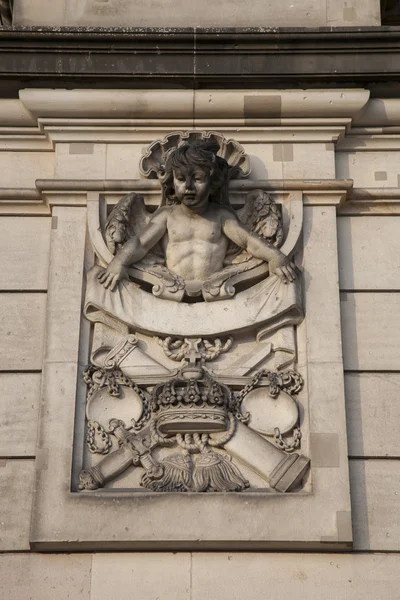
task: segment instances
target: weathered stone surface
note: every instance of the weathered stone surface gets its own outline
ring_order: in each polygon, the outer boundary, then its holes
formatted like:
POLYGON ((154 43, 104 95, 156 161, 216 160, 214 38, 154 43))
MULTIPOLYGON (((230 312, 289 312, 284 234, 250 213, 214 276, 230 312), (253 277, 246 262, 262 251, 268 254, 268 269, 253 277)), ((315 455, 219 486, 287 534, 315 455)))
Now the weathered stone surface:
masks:
POLYGON ((400 443, 398 431, 398 424, 400 420, 400 404, 399 400, 400 380, 400 373, 346 373, 345 378, 347 425, 349 452, 350 456, 384 457, 382 456, 400 457, 400 443))
POLYGON ((336 172, 338 178, 349 178, 354 180, 354 187, 368 188, 366 187, 389 188, 398 186, 398 176, 400 173, 400 152, 396 151, 370 151, 366 152, 337 152, 336 157, 336 172))
POLYGON ((283 179, 294 179, 298 178, 303 179, 335 178, 335 156, 333 144, 317 144, 282 144, 283 179), (287 161, 286 157, 291 159, 287 161))
MULTIPOLYGON (((294 89, 249 89, 195 89, 194 94, 194 118, 199 119, 226 119, 230 118, 261 119, 272 119, 275 126, 281 124, 278 119, 287 118, 314 119, 324 117, 341 118, 348 118, 358 114, 368 101, 369 91, 362 89, 339 88, 311 89, 302 90, 294 89)), ((254 138, 254 143, 259 142, 261 148, 265 147, 260 134, 250 130, 242 132, 250 138, 254 138)), ((301 121, 302 125, 309 124, 309 133, 314 130, 315 121, 301 121)), ((290 127, 289 132, 291 141, 296 139, 298 132, 290 127)), ((213 40, 223 40, 223 32, 213 33, 213 40)), ((211 41, 207 39, 206 32, 202 32, 205 46, 211 41)), ((256 125, 255 122, 247 121, 246 125, 256 125)), ((222 54, 228 61, 228 56, 222 50, 222 54)), ((274 132, 275 137, 279 135, 280 130, 274 132)), ((323 135, 323 129, 318 131, 323 135)), ((263 136, 267 133, 263 130, 263 136)), ((53 89, 50 93, 54 95, 53 89)), ((187 116, 185 112, 182 116, 187 116)))
POLYGON ((348 370, 398 370, 400 358, 400 294, 396 293, 341 293, 341 313, 344 367, 348 370))
POLYGON ((115 178, 120 179, 139 179, 140 177, 139 166, 143 145, 139 144, 109 144, 107 147, 106 172, 106 178, 111 179, 115 178))
MULTIPOLYGON (((249 153, 251 161, 251 179, 282 179, 335 178, 335 166, 333 144, 327 149, 327 144, 317 143, 280 143, 261 144, 251 143, 244 144, 245 151, 249 153)), ((279 139, 279 132, 275 136, 279 139)))
POLYGON ((384 551, 400 551, 400 521, 399 482, 400 460, 369 459, 371 460, 350 460, 350 471, 354 549, 359 550, 384 551))
POLYGON ((0 220, 0 255, 4 258, 0 273, 0 290, 47 290, 47 281, 49 254, 51 218, 8 217, 0 220))
POLYGON ((92 555, 88 554, 64 555, 46 555, 21 553, 19 554, 0 554, 0 596, 6 600, 90 600, 90 580, 92 555))
POLYGON ((340 26, 365 26, 380 25, 380 0, 353 0, 350 2, 347 0, 326 0, 327 8, 327 25, 335 27, 340 26))
POLYGON ((339 278, 341 290, 400 290, 400 261, 396 258, 400 255, 399 221, 394 217, 338 217, 339 278))
POLYGON ((33 460, 24 460, 0 459, 0 550, 4 551, 25 550, 29 549, 29 535, 30 519, 34 477, 35 464, 33 460))
POLYGON ((46 293, 22 293, 18 294, 0 293, 0 354, 2 358, 0 365, 0 370, 6 371, 13 370, 40 370, 42 365, 46 301, 46 293))
POLYGON ((145 554, 138 553, 134 554, 118 554, 118 568, 116 568, 115 554, 93 554, 91 593, 91 600, 107 600, 116 595, 124 596, 127 590, 132 590, 135 598, 149 599, 154 597, 163 600, 189 600, 191 596, 191 582, 190 578, 191 564, 191 558, 189 553, 149 553, 145 554))
POLYGON ((53 207, 53 217, 58 225, 52 229, 51 242, 51 257, 49 271, 49 288, 47 312, 47 333, 46 360, 70 361, 76 358, 79 341, 81 300, 83 279, 86 217, 84 208, 53 207), (69 276, 64 275, 68 272, 69 276))
POLYGON ((0 429, 1 433, 0 440, 0 457, 34 456, 35 452, 37 433, 37 423, 40 389, 40 374, 34 373, 0 373, 0 429))
POLYGON ((73 178, 82 179, 102 179, 105 177, 106 161, 106 144, 84 143, 74 142, 76 143, 58 143, 56 147, 55 177, 60 178, 65 178, 69 179, 73 178))
MULTIPOLYGON (((80 328, 84 262, 89 268, 93 256, 85 244, 85 211, 83 207, 53 206, 54 227, 52 234, 47 331, 48 340, 43 381, 43 413, 39 441, 39 462, 31 542, 35 550, 79 549, 83 541, 90 550, 107 549, 257 548, 318 548, 324 544, 347 549, 351 543, 350 510, 343 408, 344 402, 340 339, 335 206, 340 198, 331 194, 324 206, 306 207, 304 233, 304 264, 310 316, 301 338, 302 366, 306 369, 304 358, 307 349, 310 369, 302 407, 305 419, 311 422, 311 439, 305 424, 304 449, 311 440, 315 459, 312 478, 305 480, 302 494, 275 494, 270 490, 290 491, 290 482, 298 484, 305 471, 289 480, 299 455, 287 455, 241 423, 229 429, 222 445, 230 452, 228 438, 244 429, 257 438, 272 462, 261 461, 266 473, 254 461, 254 443, 245 456, 236 451, 231 453, 264 477, 267 485, 256 494, 250 492, 245 498, 236 494, 164 494, 149 505, 147 492, 139 494, 138 485, 128 486, 121 496, 121 477, 116 491, 98 489, 122 474, 123 470, 139 466, 133 449, 126 444, 104 456, 86 460, 84 421, 85 393, 79 366, 84 364, 89 336, 80 328), (316 408, 327 382, 335 394, 326 399, 325 408, 308 419, 307 393, 316 408), (82 525, 77 537, 75 514, 82 525), (319 518, 310 522, 309 514, 318 512, 319 518), (234 519, 240 505, 241 523, 234 519), (71 477, 71 439, 74 443, 71 477), (286 477, 282 490, 276 485, 286 477), (330 344, 320 343, 321 334, 330 344)), ((279 285, 280 292, 270 297, 278 303, 297 289, 291 282, 295 274, 286 257, 259 238, 252 237, 219 206, 209 206, 210 189, 215 195, 225 178, 216 179, 230 168, 227 163, 216 159, 214 151, 206 155, 208 169, 196 171, 183 163, 178 171, 167 159, 164 197, 168 199, 173 192, 183 205, 169 204, 152 222, 158 236, 168 233, 171 246, 165 256, 166 266, 184 279, 187 293, 193 295, 202 290, 196 286, 221 273, 227 249, 225 236, 248 249, 250 254, 269 264, 270 277, 254 285, 279 285), (172 244, 178 231, 187 244, 179 250, 172 244), (207 211, 207 217, 194 230, 191 220, 207 211), (220 218, 229 220, 223 229, 220 218), (290 281, 284 286, 279 278, 290 281)), ((126 283, 113 292, 118 279, 127 278, 124 269, 113 271, 119 263, 140 268, 134 244, 130 243, 117 251, 129 227, 119 229, 123 220, 133 216, 137 196, 130 194, 111 212, 102 238, 99 215, 104 208, 93 191, 88 196, 88 229, 96 253, 108 267, 104 272, 92 271, 86 281, 85 315, 105 323, 110 316, 124 324, 131 319, 132 302, 118 304, 130 284, 126 283), (104 308, 100 295, 105 295, 114 307, 104 308)), ((161 465, 156 473, 147 467, 142 487, 155 491, 212 490, 242 491, 247 485, 234 461, 229 462, 216 453, 185 462, 187 469, 179 469, 181 454, 164 460, 160 453, 161 465)), ((220 335, 223 320, 231 333, 260 298, 267 321, 275 317, 275 308, 268 307, 268 295, 254 293, 244 311, 231 301, 234 312, 219 310, 217 302, 197 304, 182 302, 189 324, 178 318, 164 297, 155 296, 154 310, 149 310, 149 292, 135 289, 144 293, 143 303, 133 303, 139 335, 160 334, 163 327, 205 328, 212 319, 220 335), (153 323, 144 327, 142 316, 146 313, 153 323)), ((271 196, 256 189, 246 204, 249 227, 262 226, 262 236, 280 244, 284 240, 281 215, 271 196)), ((173 425, 168 409, 149 415, 176 436, 192 431, 202 405, 173 425)), ((288 198, 284 192, 284 217, 292 225, 293 248, 301 232, 302 197, 298 189, 288 198)), ((272 146, 272 160, 278 163, 294 163, 296 147, 290 143, 272 146)), ((133 444, 137 443, 140 464, 157 459, 134 431, 128 434, 133 444)), ((237 142, 221 142, 238 165, 248 164, 246 156, 237 142)), ((91 157, 92 144, 69 143, 68 156, 91 157)), ((291 311, 301 300, 294 295, 285 313, 285 327, 291 326, 291 311)), ((124 356, 119 343, 108 352, 117 365, 124 356)), ((142 165, 142 173, 148 173, 160 166, 150 153, 146 158, 150 171, 142 165)), ((332 169, 333 148, 310 143, 328 156, 332 169)), ((193 159, 200 146, 180 149, 193 159)), ((204 388, 202 367, 197 369, 199 390, 204 388)), ((162 391, 167 384, 164 380, 154 395, 154 407, 162 391)), ((197 339, 193 360, 195 369, 201 348, 197 339)), ((246 333, 259 322, 252 318, 246 325, 246 333)), ((192 453, 198 448, 179 437, 192 453)), ((212 431, 224 431, 214 418, 212 431)), ((202 420, 201 433, 212 427, 202 420)), ((308 168, 305 154, 302 147, 302 165, 308 168)), ((147 251, 156 243, 155 235, 148 243, 147 251)), ((94 451, 109 450, 93 443, 94 451)), ((182 383, 182 398, 189 397, 182 383)), ((205 451, 208 438, 200 438, 205 451)), ((184 339, 188 352, 193 344, 184 339)), ((302 456, 303 463, 308 467, 308 458, 302 456)), ((308 174, 315 173, 315 162, 308 174)), ((144 352, 152 352, 149 343, 144 352)), ((207 392, 200 397, 207 402, 207 392)), ((260 335, 272 333, 263 329, 260 335)))
POLYGON ((305 286, 307 291, 305 300, 307 318, 306 325, 308 345, 307 360, 311 362, 341 362, 340 317, 337 256, 336 217, 335 206, 323 207, 304 207, 304 226, 303 230, 304 248, 304 261, 307 267, 304 273, 305 286), (325 341, 329 339, 329 346, 325 341))
POLYGON ((0 168, 2 175, 2 187, 17 188, 35 188, 35 179, 46 178, 52 178, 54 173, 54 154, 51 152, 0 152, 0 168))
POLYGON ((214 553, 204 554, 194 553, 192 561, 192 600, 216 597, 220 600, 240 600, 244 598, 261 599, 280 597, 287 598, 296 597, 309 600, 350 600, 361 600, 365 598, 396 598, 398 593, 398 571, 400 564, 400 556, 320 554, 298 554, 214 553))
POLYGON ((326 25, 326 0, 320 0, 317 4, 311 0, 303 0, 295 5, 289 0, 281 2, 274 0, 272 6, 260 2, 250 5, 236 0, 233 4, 225 0, 217 5, 208 2, 202 5, 194 4, 183 4, 177 0, 167 5, 159 3, 156 8, 142 4, 139 10, 125 0, 112 0, 106 3, 95 0, 56 0, 43 0, 35 3, 31 0, 19 0, 16 4, 14 23, 18 25, 77 25, 113 27, 119 26, 148 27, 189 27, 193 26, 208 27, 246 27, 257 26, 268 18, 268 27, 287 26, 300 26, 309 27, 326 25))
POLYGON ((66 0, 41 0, 38 2, 35 0, 17 0, 14 5, 13 22, 14 25, 25 25, 29 26, 36 25, 61 25, 64 21, 66 4, 66 0))

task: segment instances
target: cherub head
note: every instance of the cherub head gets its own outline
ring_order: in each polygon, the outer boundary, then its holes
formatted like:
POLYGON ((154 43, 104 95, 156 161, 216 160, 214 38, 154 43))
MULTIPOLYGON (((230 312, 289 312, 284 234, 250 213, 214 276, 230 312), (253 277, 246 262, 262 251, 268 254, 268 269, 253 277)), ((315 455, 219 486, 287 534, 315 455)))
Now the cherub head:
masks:
POLYGON ((229 166, 226 160, 216 155, 219 149, 218 143, 212 140, 196 140, 190 143, 186 142, 169 152, 167 156, 164 170, 160 178, 162 183, 163 191, 163 204, 174 204, 182 202, 189 207, 193 208, 199 203, 207 200, 222 204, 228 204, 227 187, 229 176, 229 166))

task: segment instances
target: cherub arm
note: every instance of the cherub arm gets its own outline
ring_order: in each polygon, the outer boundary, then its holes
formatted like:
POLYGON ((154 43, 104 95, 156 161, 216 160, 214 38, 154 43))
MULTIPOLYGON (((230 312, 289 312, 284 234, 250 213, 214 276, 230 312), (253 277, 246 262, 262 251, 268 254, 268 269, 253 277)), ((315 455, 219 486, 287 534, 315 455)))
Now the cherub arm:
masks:
POLYGON ((167 219, 169 208, 163 207, 155 212, 147 226, 142 231, 139 236, 134 236, 127 240, 127 241, 112 260, 106 268, 99 273, 98 278, 105 288, 109 288, 113 291, 115 290, 119 280, 129 277, 128 267, 142 259, 155 244, 162 238, 166 231, 167 227, 167 219))
POLYGON ((274 245, 270 244, 257 235, 250 232, 245 228, 231 212, 225 211, 223 217, 222 228, 225 235, 238 246, 244 249, 251 255, 267 262, 269 267, 270 273, 274 273, 280 277, 285 283, 294 281, 296 277, 296 266, 279 250, 274 245))

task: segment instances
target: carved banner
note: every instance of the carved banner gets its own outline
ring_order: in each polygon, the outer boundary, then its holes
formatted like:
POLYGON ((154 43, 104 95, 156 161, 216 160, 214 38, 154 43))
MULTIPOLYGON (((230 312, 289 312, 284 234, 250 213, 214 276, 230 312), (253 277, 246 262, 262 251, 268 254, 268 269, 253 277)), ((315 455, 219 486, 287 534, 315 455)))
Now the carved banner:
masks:
POLYGON ((301 490, 309 470, 310 460, 301 453, 301 416, 299 395, 304 381, 296 368, 296 326, 302 321, 301 274, 291 257, 301 230, 302 209, 289 202, 290 219, 283 219, 282 205, 262 189, 249 191, 242 206, 234 206, 229 196, 229 180, 250 175, 250 161, 240 144, 215 132, 174 132, 150 146, 141 161, 141 172, 145 178, 159 178, 161 189, 159 208, 150 213, 142 196, 134 192, 123 197, 102 219, 99 200, 88 207, 89 231, 98 262, 88 273, 84 314, 94 325, 90 363, 83 374, 88 387, 87 408, 87 454, 79 478, 79 490, 86 492, 109 486, 134 470, 139 474, 137 491, 170 492, 250 492, 267 487, 272 493, 301 490))

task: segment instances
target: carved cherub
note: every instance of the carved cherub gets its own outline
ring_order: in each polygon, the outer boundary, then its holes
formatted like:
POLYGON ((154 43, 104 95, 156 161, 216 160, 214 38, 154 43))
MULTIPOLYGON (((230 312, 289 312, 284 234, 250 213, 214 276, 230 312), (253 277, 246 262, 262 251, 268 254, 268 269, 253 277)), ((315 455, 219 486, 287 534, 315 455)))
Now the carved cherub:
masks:
POLYGON ((138 211, 137 224, 130 224, 133 203, 123 199, 115 209, 114 220, 110 217, 108 224, 108 244, 119 244, 121 229, 127 239, 107 268, 99 273, 98 278, 105 287, 115 290, 120 280, 129 277, 129 266, 136 265, 154 249, 153 254, 164 260, 164 268, 170 275, 184 281, 188 290, 207 285, 207 281, 226 280, 234 266, 226 267, 226 263, 245 262, 255 258, 268 263, 270 273, 276 273, 285 283, 294 281, 297 267, 275 247, 282 242, 282 230, 281 217, 269 196, 260 191, 250 194, 243 210, 238 214, 230 207, 226 192, 229 175, 229 166, 225 159, 217 156, 218 144, 213 141, 197 140, 191 143, 185 143, 171 151, 166 158, 165 171, 162 176, 163 204, 148 218, 142 210, 138 211), (246 252, 240 254, 232 248, 232 243, 246 252), (126 216, 128 223, 120 227, 126 216))

